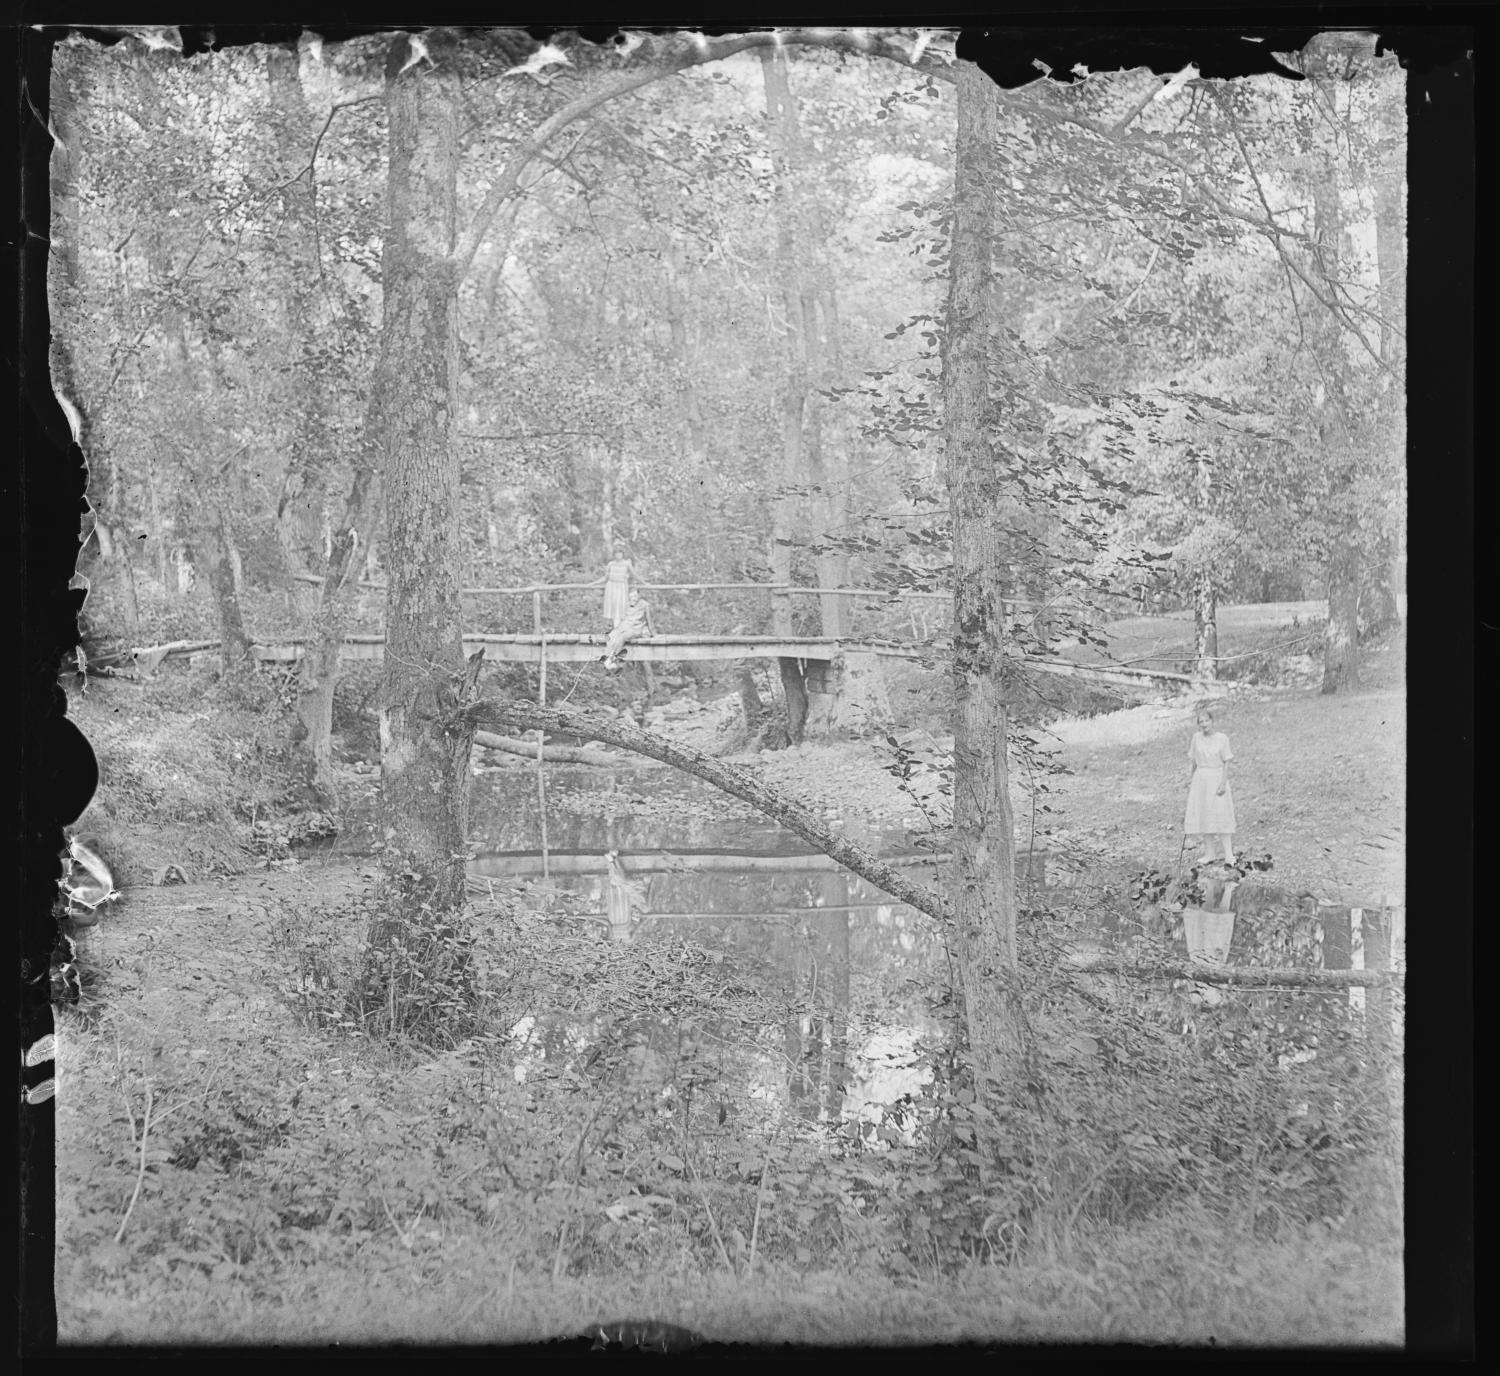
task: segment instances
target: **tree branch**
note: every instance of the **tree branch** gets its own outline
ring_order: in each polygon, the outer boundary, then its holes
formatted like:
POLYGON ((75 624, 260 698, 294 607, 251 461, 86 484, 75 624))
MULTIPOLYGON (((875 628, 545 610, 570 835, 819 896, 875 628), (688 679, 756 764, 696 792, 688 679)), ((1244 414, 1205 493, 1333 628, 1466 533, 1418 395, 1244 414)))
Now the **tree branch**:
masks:
POLYGON ((1108 973, 1143 979, 1182 979, 1197 983, 1230 985, 1251 988, 1345 989, 1363 987, 1388 987, 1402 983, 1401 976, 1395 972, 1375 970, 1341 970, 1203 965, 1171 960, 1139 963, 1115 956, 1078 956, 1067 962, 1069 968, 1090 973, 1108 973))
MULTIPOLYGON (((602 767, 619 767, 621 760, 604 752, 586 748, 557 745, 543 745, 541 758, 545 761, 583 764, 602 767)), ((476 746, 512 754, 536 761, 539 743, 477 729, 473 740, 476 746)))
POLYGON ((825 854, 895 898, 943 922, 949 921, 950 907, 939 893, 918 883, 842 835, 811 810, 755 776, 750 770, 711 757, 660 735, 606 719, 537 706, 528 702, 487 699, 468 707, 463 715, 475 725, 497 725, 512 731, 542 730, 592 739, 662 761, 692 775, 744 801, 784 825, 825 854))
POLYGON ((520 144, 485 197, 456 248, 454 259, 460 279, 466 275, 500 207, 519 192, 519 179, 526 166, 552 138, 573 123, 620 96, 690 68, 718 61, 740 52, 782 44, 859 52, 888 59, 941 80, 954 80, 943 61, 929 50, 920 51, 915 62, 894 36, 857 31, 790 29, 711 39, 698 35, 682 35, 642 46, 642 68, 614 75, 589 94, 578 97, 541 123, 533 133, 520 144))

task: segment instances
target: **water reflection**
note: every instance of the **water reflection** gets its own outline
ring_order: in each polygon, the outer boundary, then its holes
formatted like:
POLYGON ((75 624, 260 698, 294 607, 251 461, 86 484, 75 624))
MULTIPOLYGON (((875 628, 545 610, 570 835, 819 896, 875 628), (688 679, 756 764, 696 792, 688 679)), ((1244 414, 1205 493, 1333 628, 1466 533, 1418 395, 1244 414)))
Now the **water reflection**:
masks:
MULTIPOLYGON (((932 922, 846 870, 768 819, 673 771, 548 769, 539 795, 538 770, 496 769, 476 780, 471 800, 472 830, 481 850, 470 866, 476 876, 525 882, 539 904, 595 921, 607 940, 682 939, 702 949, 732 954, 737 977, 753 979, 782 1013, 777 1027, 763 1029, 761 1064, 750 1080, 778 1086, 778 1095, 809 1119, 879 1118, 877 1105, 918 1091, 923 1078, 914 1047, 938 1032, 925 1010, 925 997, 946 958, 932 922)), ((542 1059, 575 1060, 583 1047, 609 1033, 646 1071, 683 1032, 671 1019, 645 1019, 629 1028, 585 1028, 552 1018, 525 1031, 530 1053, 542 1059)), ((860 841, 889 860, 932 867, 932 856, 903 850, 905 833, 859 835, 860 841)), ((718 1042, 716 1028, 694 1030, 718 1042)))

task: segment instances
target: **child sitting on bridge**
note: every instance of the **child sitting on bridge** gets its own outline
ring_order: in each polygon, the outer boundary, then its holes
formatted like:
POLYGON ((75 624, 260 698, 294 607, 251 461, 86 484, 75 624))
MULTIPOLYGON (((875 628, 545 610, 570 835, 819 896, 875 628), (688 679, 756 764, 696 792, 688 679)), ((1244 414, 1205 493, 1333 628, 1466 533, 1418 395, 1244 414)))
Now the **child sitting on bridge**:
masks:
POLYGON ((656 634, 651 618, 649 605, 641 599, 638 591, 632 588, 629 592, 626 611, 607 638, 604 660, 606 672, 617 673, 623 668, 624 648, 628 642, 640 638, 643 634, 652 636, 656 634))

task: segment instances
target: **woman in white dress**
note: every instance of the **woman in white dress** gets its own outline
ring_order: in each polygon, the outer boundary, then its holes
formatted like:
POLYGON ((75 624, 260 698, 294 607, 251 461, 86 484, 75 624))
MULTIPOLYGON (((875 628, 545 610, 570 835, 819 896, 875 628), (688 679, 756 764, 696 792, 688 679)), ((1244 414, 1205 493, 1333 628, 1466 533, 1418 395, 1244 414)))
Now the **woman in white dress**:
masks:
POLYGON ((604 583, 604 614, 611 627, 617 626, 628 612, 628 595, 636 576, 632 562, 621 547, 616 547, 612 552, 612 558, 607 567, 604 583))
POLYGON ((1215 730, 1212 711, 1204 705, 1196 713, 1197 729, 1190 744, 1189 756, 1191 767, 1190 787, 1185 816, 1185 833, 1187 837, 1200 836, 1205 853, 1199 856, 1199 863, 1210 863, 1214 858, 1211 852, 1215 838, 1221 843, 1225 862, 1233 865, 1232 836, 1237 827, 1229 778, 1229 763, 1233 758, 1228 736, 1215 730))

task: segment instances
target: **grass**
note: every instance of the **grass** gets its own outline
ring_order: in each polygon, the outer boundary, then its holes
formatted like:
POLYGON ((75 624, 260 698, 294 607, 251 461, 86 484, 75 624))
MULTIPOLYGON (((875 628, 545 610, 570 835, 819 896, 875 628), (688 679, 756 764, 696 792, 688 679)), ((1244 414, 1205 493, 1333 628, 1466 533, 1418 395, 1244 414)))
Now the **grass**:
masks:
MULTIPOLYGON (((1234 841, 1238 849, 1275 856, 1274 882, 1311 891, 1333 902, 1379 904, 1385 895, 1404 902, 1405 750, 1404 634, 1367 652, 1365 682, 1354 694, 1324 696, 1314 687, 1244 688, 1213 704, 1217 728, 1229 735, 1236 755, 1231 774, 1239 830, 1234 841)), ((1049 826, 1058 845, 1081 847, 1148 864, 1173 864, 1178 856, 1188 777, 1186 760, 1194 703, 1187 697, 1164 705, 1141 706, 1105 716, 1054 723, 1050 731, 1071 774, 1056 780, 1049 826)))
POLYGON ((590 1326, 633 1317, 678 1325, 721 1344, 899 1346, 948 1343, 1121 1342, 1198 1346, 1398 1347, 1402 1340, 1400 1260, 1355 1255, 1346 1247, 1315 1258, 1323 1239, 1193 1254, 1202 1224, 1188 1216, 1156 1232, 1155 1241, 1185 1258, 1173 1268, 1129 1240, 997 1273, 977 1266, 962 1275, 896 1281, 841 1272, 779 1272, 747 1282, 722 1274, 563 1279, 517 1266, 515 1251, 478 1236, 429 1240, 411 1254, 397 1245, 367 1246, 346 1270, 334 1257, 317 1267, 289 1271, 277 1285, 249 1275, 231 1287, 204 1278, 179 1280, 172 1291, 128 1295, 99 1284, 76 1314, 75 1342, 252 1342, 258 1345, 532 1343, 585 1333, 590 1326))
MULTIPOLYGON (((759 1031, 777 1013, 738 989, 746 972, 675 943, 607 947, 525 917, 490 932, 487 961, 498 1030, 527 1010, 544 1023, 551 1008, 573 1008, 587 1034, 574 1051, 512 1075, 524 1057, 501 1036, 481 1061, 380 1045, 307 1025, 283 954, 284 921, 306 918, 298 942, 338 957, 356 954, 362 877, 337 864, 140 893, 89 938, 105 985, 60 1019, 57 1289, 61 1340, 69 1344, 136 1342, 373 1343, 531 1342, 622 1317, 672 1322, 721 1342, 874 1344, 1134 1340, 1191 1343, 1396 1343, 1400 1338, 1399 1226, 1357 1207, 1334 1222, 1286 1224, 1270 1239, 1225 1215, 1197 1186, 1128 1225, 1092 1221, 1059 1195, 1068 1223, 1004 1265, 964 1262, 940 1238, 953 1187, 932 1194, 933 1164, 919 1151, 845 1157, 817 1125, 783 1120, 779 1139, 768 1138, 775 1107, 754 1097, 737 1064, 765 1055, 759 1031), (709 1015, 742 1015, 738 1043, 683 1042, 709 1015), (629 1029, 670 1010, 673 1032, 631 1053, 629 1029), (734 1238, 752 1236, 761 1209, 756 1266, 734 1238), (699 1109, 689 1130, 683 1088, 696 1085, 699 1109), (715 1123, 712 1105, 727 1098, 732 1115, 715 1123)), ((1110 1085, 1058 1063, 1050 1070, 1060 1112, 1086 1114, 1110 1085)), ((1067 1026, 1089 1026, 1083 1005, 1057 1006, 1057 987, 1047 997, 1067 1026)), ((1148 1070, 1143 1107, 1179 1091, 1148 1070)), ((1076 1129, 1068 1161, 1087 1164, 1091 1130, 1076 1129)), ((1219 1096, 1211 1121, 1227 1121, 1229 1099, 1219 1096)))

